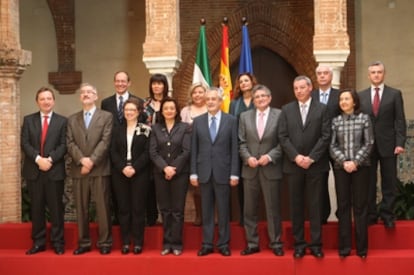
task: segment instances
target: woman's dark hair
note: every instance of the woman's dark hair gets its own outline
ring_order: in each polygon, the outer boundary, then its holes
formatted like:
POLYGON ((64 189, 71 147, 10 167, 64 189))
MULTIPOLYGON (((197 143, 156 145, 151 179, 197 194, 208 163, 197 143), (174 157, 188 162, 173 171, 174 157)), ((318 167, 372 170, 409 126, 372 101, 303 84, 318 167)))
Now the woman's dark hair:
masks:
POLYGON ((174 103, 176 109, 175 122, 180 122, 181 120, 180 113, 180 109, 177 101, 175 98, 169 97, 167 96, 162 99, 160 106, 160 111, 159 122, 161 123, 165 123, 165 119, 163 113, 163 107, 165 103, 170 102, 174 103))
POLYGON ((165 75, 161 74, 156 74, 152 75, 149 81, 149 94, 152 99, 154 99, 154 94, 152 90, 152 84, 155 82, 163 83, 164 87, 163 96, 163 98, 167 97, 168 95, 169 88, 167 79, 165 75))
POLYGON ((253 74, 246 72, 238 75, 236 79, 234 91, 234 99, 236 99, 242 96, 243 92, 240 89, 240 79, 242 76, 246 76, 251 80, 252 84, 252 89, 256 84, 257 86, 258 82, 256 78, 253 74))
MULTIPOLYGON (((349 92, 353 100, 354 104, 354 114, 359 114, 361 112, 360 109, 360 102, 358 93, 355 90, 347 88, 340 91, 338 97, 338 106, 339 104, 339 99, 342 93, 349 92)), ((341 111, 340 105, 339 108, 341 111)))
POLYGON ((123 103, 123 108, 125 108, 125 106, 129 103, 134 104, 136 107, 139 113, 140 113, 140 115, 143 110, 143 106, 142 102, 138 99, 137 98, 129 97, 129 99, 125 101, 124 105, 123 103))

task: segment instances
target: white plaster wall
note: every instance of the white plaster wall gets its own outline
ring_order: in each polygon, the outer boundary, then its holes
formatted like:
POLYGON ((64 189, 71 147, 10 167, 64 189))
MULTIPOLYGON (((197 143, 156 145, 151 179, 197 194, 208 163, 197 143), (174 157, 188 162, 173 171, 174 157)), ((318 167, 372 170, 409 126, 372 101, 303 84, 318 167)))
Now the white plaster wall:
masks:
MULTIPOLYGON (((83 81, 97 86, 99 95, 99 106, 100 100, 114 93, 113 86, 113 73, 119 70, 125 70, 129 72, 132 82, 131 91, 138 96, 145 97, 148 93, 148 80, 150 76, 142 60, 142 46, 145 36, 145 0, 119 0, 115 1, 109 0, 75 0, 75 8, 76 20, 75 24, 76 42, 76 70, 82 71, 83 81)), ((20 0, 20 14, 21 40, 22 48, 32 51, 33 60, 31 65, 23 75, 20 83, 22 95, 22 116, 38 110, 34 100, 35 93, 40 86, 48 85, 48 72, 57 71, 58 66, 57 61, 55 31, 51 13, 45 0, 20 0)), ((56 94, 56 111, 64 115, 69 115, 81 109, 78 94, 66 95, 56 94)))
POLYGON ((414 79, 413 75, 414 69, 414 1, 408 0, 364 0, 362 1, 355 1, 356 23, 357 90, 360 90, 369 87, 368 74, 367 68, 370 63, 377 60, 381 60, 386 65, 386 84, 401 89, 403 93, 404 99, 405 111, 407 119, 414 119, 414 108, 412 108, 414 101, 414 79))

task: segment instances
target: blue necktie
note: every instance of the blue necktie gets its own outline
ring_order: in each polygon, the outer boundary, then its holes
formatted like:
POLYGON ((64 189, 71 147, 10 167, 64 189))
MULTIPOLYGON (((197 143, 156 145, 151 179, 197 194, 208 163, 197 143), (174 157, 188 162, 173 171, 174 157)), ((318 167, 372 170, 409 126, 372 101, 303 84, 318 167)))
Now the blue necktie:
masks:
POLYGON ((85 128, 88 129, 90 122, 91 118, 91 114, 90 112, 86 112, 85 115, 84 122, 85 120, 85 128))
POLYGON ((121 123, 123 119, 123 97, 121 96, 119 96, 118 114, 118 119, 121 123))
POLYGON ((210 127, 209 129, 212 142, 214 142, 217 134, 216 118, 213 115, 211 118, 211 122, 210 127))
POLYGON ((320 101, 324 104, 327 104, 327 93, 325 92, 323 93, 322 94, 322 101, 320 101))

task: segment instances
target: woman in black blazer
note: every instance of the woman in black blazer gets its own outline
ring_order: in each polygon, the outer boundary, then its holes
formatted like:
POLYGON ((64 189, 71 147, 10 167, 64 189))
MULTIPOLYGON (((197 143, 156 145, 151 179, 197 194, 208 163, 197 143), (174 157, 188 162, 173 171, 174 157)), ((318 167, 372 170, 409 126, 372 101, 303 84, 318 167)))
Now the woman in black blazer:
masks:
POLYGON ((154 176, 156 191, 158 205, 162 216, 164 233, 163 240, 163 249, 160 255, 165 255, 172 253, 177 256, 182 254, 182 237, 184 218, 184 209, 188 185, 189 171, 189 164, 191 141, 191 129, 188 124, 180 121, 180 113, 176 99, 168 97, 162 100, 160 108, 161 114, 160 121, 153 126, 150 141, 150 157, 154 165, 154 176))
POLYGON ((114 186, 114 190, 118 206, 118 216, 120 225, 122 246, 121 254, 129 254, 130 237, 132 237, 134 254, 141 254, 143 245, 145 221, 146 196, 149 185, 149 171, 148 166, 150 162, 148 153, 151 128, 143 123, 138 123, 138 117, 143 109, 142 105, 136 98, 129 98, 124 105, 124 115, 126 120, 126 124, 120 125, 114 129, 111 146, 112 176, 112 181, 114 186))

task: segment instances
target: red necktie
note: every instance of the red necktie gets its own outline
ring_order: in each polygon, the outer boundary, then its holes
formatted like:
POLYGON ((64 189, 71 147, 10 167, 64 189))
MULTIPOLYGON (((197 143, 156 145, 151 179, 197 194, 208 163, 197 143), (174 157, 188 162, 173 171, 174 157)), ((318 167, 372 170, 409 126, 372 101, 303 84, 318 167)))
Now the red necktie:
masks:
POLYGON ((45 115, 47 116, 44 116, 42 131, 41 138, 41 146, 40 150, 41 156, 44 156, 44 151, 43 153, 44 148, 44 144, 45 142, 46 136, 48 129, 48 120, 49 116, 45 115))
POLYGON ((372 110, 374 115, 377 116, 378 114, 379 106, 380 104, 379 89, 378 87, 373 88, 375 89, 375 93, 372 106, 372 110))

